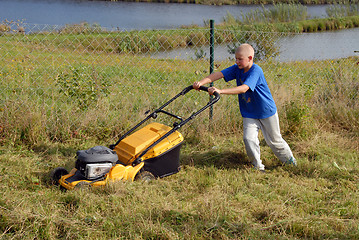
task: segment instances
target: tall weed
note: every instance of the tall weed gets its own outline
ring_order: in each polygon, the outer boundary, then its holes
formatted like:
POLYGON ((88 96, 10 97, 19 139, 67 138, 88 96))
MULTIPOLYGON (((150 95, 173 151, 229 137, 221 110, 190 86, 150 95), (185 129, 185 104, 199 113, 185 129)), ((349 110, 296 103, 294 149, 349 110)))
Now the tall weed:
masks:
MULTIPOLYGON (((357 134, 359 129, 358 114, 359 105, 358 104, 358 94, 359 86, 355 76, 358 74, 358 69, 355 68, 351 70, 341 67, 342 60, 338 60, 336 61, 331 61, 332 64, 323 67, 317 70, 319 71, 325 81, 321 81, 318 85, 320 90, 316 91, 313 97, 313 112, 325 118, 322 121, 330 121, 333 125, 357 134)), ((355 64, 355 61, 350 64, 355 64)))
POLYGON ((272 7, 266 8, 263 5, 261 9, 252 10, 248 13, 242 14, 241 20, 244 24, 263 23, 289 22, 292 22, 306 20, 308 15, 306 7, 300 4, 274 4, 272 7))
POLYGON ((350 1, 345 1, 344 3, 340 4, 333 4, 326 8, 326 12, 329 17, 335 18, 339 18, 349 16, 354 16, 359 14, 359 3, 352 2, 350 1))

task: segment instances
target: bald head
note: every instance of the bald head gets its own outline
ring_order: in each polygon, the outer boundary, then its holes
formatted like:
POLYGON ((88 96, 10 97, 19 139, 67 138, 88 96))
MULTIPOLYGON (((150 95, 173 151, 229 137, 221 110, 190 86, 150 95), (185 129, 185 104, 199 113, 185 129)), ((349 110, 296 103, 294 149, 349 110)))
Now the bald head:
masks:
POLYGON ((238 54, 239 54, 245 57, 249 57, 251 56, 253 60, 254 56, 254 51, 253 47, 249 44, 245 43, 243 44, 242 44, 237 48, 235 53, 238 54))
POLYGON ((237 64, 239 69, 243 69, 244 72, 247 72, 252 66, 253 65, 254 51, 253 47, 251 45, 244 43, 246 44, 241 44, 237 49, 235 53, 236 63, 237 64))

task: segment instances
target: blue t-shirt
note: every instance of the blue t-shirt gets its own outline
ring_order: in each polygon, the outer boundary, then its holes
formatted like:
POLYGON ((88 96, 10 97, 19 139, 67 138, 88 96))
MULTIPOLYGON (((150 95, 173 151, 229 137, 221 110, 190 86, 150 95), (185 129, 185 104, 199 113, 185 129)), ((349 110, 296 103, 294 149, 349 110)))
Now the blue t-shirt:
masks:
POLYGON ((251 68, 245 74, 242 69, 238 68, 237 64, 236 64, 221 71, 224 76, 224 80, 227 82, 236 79, 237 85, 238 86, 246 84, 249 88, 246 93, 242 94, 238 94, 239 106, 242 117, 249 118, 258 119, 262 119, 267 118, 275 114, 277 110, 276 105, 272 96, 269 88, 264 76, 263 70, 257 65, 253 64, 251 68))

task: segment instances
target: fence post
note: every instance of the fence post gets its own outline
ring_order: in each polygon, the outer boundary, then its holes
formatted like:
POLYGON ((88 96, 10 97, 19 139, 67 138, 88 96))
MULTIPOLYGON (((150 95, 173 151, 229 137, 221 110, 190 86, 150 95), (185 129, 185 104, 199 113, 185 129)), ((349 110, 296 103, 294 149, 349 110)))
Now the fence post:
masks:
MULTIPOLYGON (((210 74, 213 73, 214 69, 214 21, 212 18, 210 21, 210 70, 210 74)), ((213 106, 211 106, 210 108, 209 117, 211 121, 213 117, 213 106)), ((210 87, 214 86, 213 85, 213 83, 210 83, 210 87)), ((210 95, 210 99, 214 98, 212 97, 214 96, 210 95)))

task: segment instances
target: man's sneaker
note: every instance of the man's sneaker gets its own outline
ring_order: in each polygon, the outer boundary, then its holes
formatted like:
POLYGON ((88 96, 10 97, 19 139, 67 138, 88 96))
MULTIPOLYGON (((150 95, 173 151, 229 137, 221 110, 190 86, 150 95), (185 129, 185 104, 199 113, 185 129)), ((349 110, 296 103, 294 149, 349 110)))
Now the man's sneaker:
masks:
POLYGON ((261 173, 266 173, 265 169, 259 169, 253 166, 252 169, 255 171, 257 171, 261 173))
POLYGON ((293 157, 292 157, 288 160, 287 160, 285 164, 296 166, 297 166, 297 162, 295 158, 293 157))

